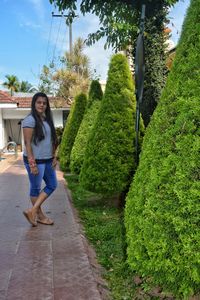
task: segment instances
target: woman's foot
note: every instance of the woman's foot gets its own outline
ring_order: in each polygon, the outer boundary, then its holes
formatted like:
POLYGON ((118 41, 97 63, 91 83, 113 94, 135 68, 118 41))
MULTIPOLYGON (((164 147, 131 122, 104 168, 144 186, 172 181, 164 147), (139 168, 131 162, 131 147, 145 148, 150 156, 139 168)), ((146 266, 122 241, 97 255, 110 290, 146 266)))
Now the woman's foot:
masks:
MULTIPOLYGON (((40 220, 48 218, 43 212, 41 206, 39 206, 37 210, 37 218, 42 219, 40 220)), ((32 197, 30 198, 33 206, 34 206, 37 200, 37 197, 32 197)))
POLYGON ((45 225, 53 225, 54 223, 54 221, 47 217, 41 218, 38 217, 37 220, 37 222, 45 225))
POLYGON ((41 209, 41 207, 38 209, 37 218, 38 223, 49 225, 53 225, 54 224, 53 220, 52 220, 45 215, 41 209))
POLYGON ((30 224, 35 227, 36 225, 37 227, 36 216, 31 209, 27 209, 29 210, 23 211, 23 213, 24 215, 30 224))

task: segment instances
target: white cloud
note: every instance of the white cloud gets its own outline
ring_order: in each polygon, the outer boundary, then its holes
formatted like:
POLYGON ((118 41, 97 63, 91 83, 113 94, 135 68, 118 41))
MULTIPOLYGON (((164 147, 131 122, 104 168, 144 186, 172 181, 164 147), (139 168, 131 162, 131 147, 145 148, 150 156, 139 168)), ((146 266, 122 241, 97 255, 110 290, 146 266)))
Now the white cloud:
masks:
MULTIPOLYGON (((90 59, 91 65, 91 69, 96 71, 97 76, 100 75, 101 79, 104 80, 107 78, 108 65, 110 60, 110 58, 113 52, 112 49, 104 49, 104 46, 106 42, 106 38, 103 38, 97 42, 89 47, 86 47, 85 52, 88 55, 90 59)), ((75 38, 82 35, 83 38, 86 39, 89 33, 93 33, 97 31, 100 27, 99 22, 99 18, 96 16, 92 14, 88 14, 84 17, 80 15, 80 21, 79 19, 75 20, 74 27, 74 36, 75 38), (80 29, 83 28, 82 32, 80 29)))
POLYGON ((28 13, 25 13, 24 10, 17 11, 16 14, 19 21, 19 25, 20 27, 24 27, 35 30, 41 28, 45 25, 45 10, 43 0, 28 0, 29 4, 29 9, 32 14, 28 13))
POLYGON ((25 21, 20 23, 20 27, 25 27, 33 29, 37 29, 41 28, 41 25, 35 23, 30 21, 25 21))
POLYGON ((93 45, 85 49, 85 53, 89 56, 91 64, 91 69, 94 70, 95 68, 97 76, 100 75, 101 79, 104 80, 107 78, 107 74, 109 62, 112 54, 113 53, 111 49, 105 50, 104 51, 104 46, 105 40, 99 40, 101 41, 97 42, 93 45))
POLYGON ((44 20, 45 14, 45 10, 43 0, 28 0, 33 6, 33 7, 36 12, 38 19, 43 20, 44 20))

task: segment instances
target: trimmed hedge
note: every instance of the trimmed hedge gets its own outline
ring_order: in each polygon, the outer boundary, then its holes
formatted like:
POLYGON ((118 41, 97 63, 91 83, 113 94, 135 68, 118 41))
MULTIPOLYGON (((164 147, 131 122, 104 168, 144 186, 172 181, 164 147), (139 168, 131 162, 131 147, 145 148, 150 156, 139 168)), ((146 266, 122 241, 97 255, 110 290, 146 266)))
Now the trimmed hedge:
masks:
POLYGON ((175 295, 179 299, 188 299, 189 296, 200 292, 200 171, 200 71, 200 28, 199 24, 200 6, 199 0, 192 0, 184 24, 174 63, 168 78, 167 84, 147 130, 143 143, 143 147, 138 168, 126 200, 125 219, 128 247, 128 261, 131 267, 140 275, 151 279, 154 284, 158 284, 175 295))
POLYGON ((101 102, 99 101, 102 99, 103 93, 99 81, 95 80, 93 80, 90 87, 88 100, 88 104, 84 117, 82 121, 75 140, 71 153, 70 160, 70 169, 72 173, 78 174, 80 173, 84 158, 86 148, 89 136, 90 133, 94 125, 100 106, 101 102))
POLYGON ((70 160, 70 156, 73 145, 84 114, 86 105, 87 103, 87 98, 85 94, 83 93, 79 93, 75 98, 71 108, 70 113, 67 120, 63 134, 59 150, 59 158, 61 169, 65 171, 69 166, 70 160))
POLYGON ((126 57, 120 53, 113 56, 109 67, 108 78, 105 92, 97 119, 91 133, 86 150, 85 158, 80 175, 80 182, 85 189, 98 193, 105 194, 116 194, 125 190, 130 181, 130 174, 135 167, 135 155, 134 151, 135 127, 135 102, 133 82, 126 57))
POLYGON ((87 108, 88 108, 92 105, 94 101, 98 100, 102 100, 103 94, 103 92, 100 84, 98 80, 94 80, 91 82, 88 98, 88 104, 87 108))

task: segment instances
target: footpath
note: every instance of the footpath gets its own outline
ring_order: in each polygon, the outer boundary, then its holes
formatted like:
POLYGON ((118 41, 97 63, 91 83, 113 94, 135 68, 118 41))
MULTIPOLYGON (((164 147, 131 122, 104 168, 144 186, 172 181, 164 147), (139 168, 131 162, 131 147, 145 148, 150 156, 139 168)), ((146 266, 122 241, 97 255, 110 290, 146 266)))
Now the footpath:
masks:
POLYGON ((48 216, 56 222, 52 226, 39 224, 37 227, 31 227, 21 212, 31 206, 28 195, 29 191, 29 185, 27 175, 20 156, 18 160, 11 164, 1 170, 1 161, 0 164, 0 300, 103 300, 90 262, 82 233, 67 193, 63 177, 61 172, 57 170, 58 182, 59 182, 57 190, 47 199, 43 207, 48 216))

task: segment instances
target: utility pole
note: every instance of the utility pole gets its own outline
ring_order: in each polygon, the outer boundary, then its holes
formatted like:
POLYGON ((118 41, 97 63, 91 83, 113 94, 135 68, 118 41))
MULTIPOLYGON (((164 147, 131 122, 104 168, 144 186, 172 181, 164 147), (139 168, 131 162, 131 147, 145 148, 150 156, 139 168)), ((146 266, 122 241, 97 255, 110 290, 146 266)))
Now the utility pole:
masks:
POLYGON ((136 134, 135 144, 136 148, 136 161, 138 166, 139 160, 139 136, 140 118, 140 114, 141 106, 143 99, 144 80, 145 70, 145 59, 144 38, 144 33, 145 13, 146 5, 142 4, 142 8, 140 24, 140 29, 139 34, 137 38, 136 48, 135 61, 135 75, 136 91, 135 89, 136 97, 136 122, 135 126, 136 134))
MULTIPOLYGON (((70 13, 66 15, 62 14, 64 13, 60 14, 54 14, 54 12, 52 12, 52 17, 64 17, 69 19, 69 52, 71 56, 72 54, 72 42, 73 44, 72 39, 72 25, 73 17, 78 17, 78 15, 76 15, 72 17, 72 13, 70 13)), ((66 23, 67 25, 67 22, 66 23)))

